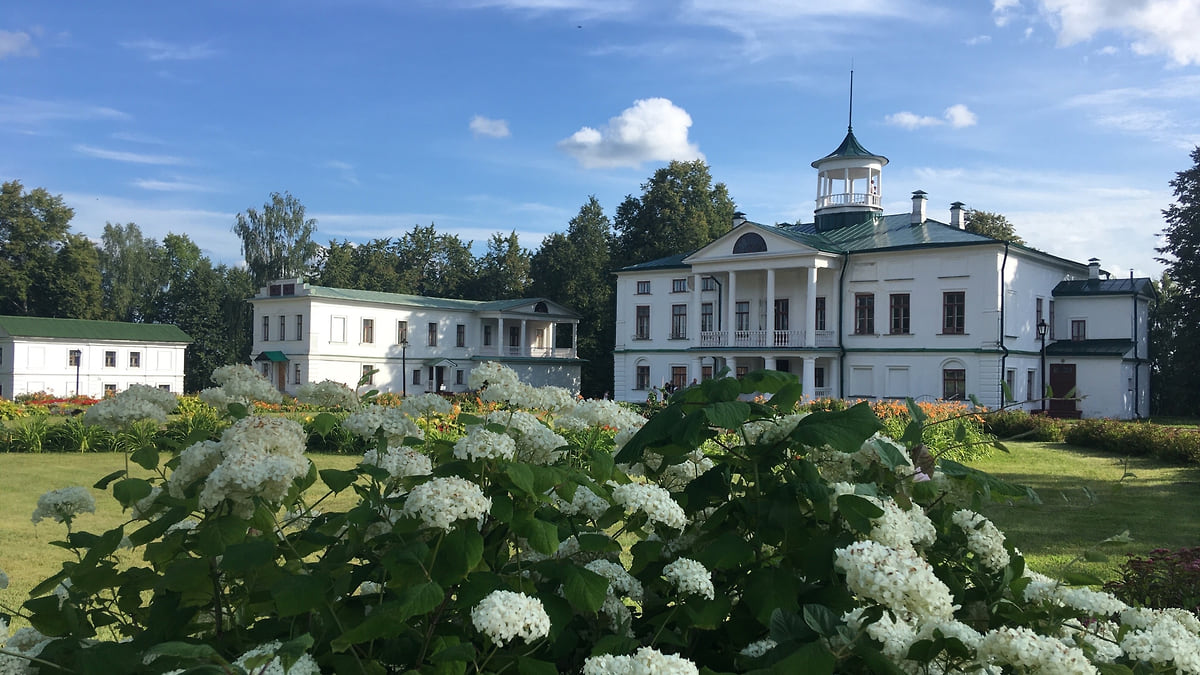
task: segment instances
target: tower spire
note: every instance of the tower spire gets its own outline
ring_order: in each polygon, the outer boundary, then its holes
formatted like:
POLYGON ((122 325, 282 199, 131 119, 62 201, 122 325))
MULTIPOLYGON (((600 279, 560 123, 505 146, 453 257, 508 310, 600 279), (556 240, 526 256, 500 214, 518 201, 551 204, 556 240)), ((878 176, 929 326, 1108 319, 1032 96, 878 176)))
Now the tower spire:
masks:
POLYGON ((848 121, 848 132, 852 130, 853 99, 853 67, 852 65, 850 72, 849 106, 848 121))

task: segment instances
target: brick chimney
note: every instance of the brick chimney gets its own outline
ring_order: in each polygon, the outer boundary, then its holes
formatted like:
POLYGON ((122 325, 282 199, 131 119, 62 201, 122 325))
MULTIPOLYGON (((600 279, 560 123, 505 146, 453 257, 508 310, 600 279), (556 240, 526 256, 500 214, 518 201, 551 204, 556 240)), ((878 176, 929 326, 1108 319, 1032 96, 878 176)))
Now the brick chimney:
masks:
POLYGON ((917 190, 912 193, 912 198, 913 204, 910 219, 910 223, 915 224, 922 224, 926 219, 926 206, 927 200, 925 191, 917 190))
POLYGON ((1089 280, 1099 280, 1100 272, 1100 261, 1096 258, 1091 258, 1088 262, 1088 269, 1089 271, 1088 276, 1089 280))
POLYGON ((965 205, 959 201, 955 201, 950 206, 950 225, 961 230, 965 230, 965 205))

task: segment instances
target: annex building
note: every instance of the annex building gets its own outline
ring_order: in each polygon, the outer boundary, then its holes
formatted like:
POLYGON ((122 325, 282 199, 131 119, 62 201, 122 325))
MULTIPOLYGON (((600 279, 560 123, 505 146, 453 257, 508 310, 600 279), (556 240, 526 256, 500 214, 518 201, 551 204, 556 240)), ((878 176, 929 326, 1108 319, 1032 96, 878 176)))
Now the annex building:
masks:
POLYGON ((526 384, 560 386, 579 392, 581 360, 577 356, 577 328, 580 317, 568 308, 540 298, 487 301, 475 301, 315 286, 296 279, 272 281, 252 298, 255 332, 251 358, 260 370, 279 390, 294 394, 303 383, 333 380, 354 388, 365 374, 371 388, 400 394, 466 391, 470 370, 484 361, 497 361, 515 370, 526 384))
POLYGON ((975 395, 988 408, 1010 405, 1066 416, 1138 418, 1149 414, 1148 310, 1155 293, 1149 278, 1109 278, 1096 259, 1082 263, 965 231, 965 204, 953 202, 948 224, 926 217, 927 194, 913 191, 911 212, 884 215, 881 205, 882 170, 889 160, 864 149, 850 129, 836 151, 811 163, 818 173, 814 222, 769 226, 736 217, 731 231, 701 249, 629 266, 618 271, 614 387, 617 400, 644 401, 651 389, 681 387, 727 369, 736 376, 759 368, 797 374, 810 398, 953 400, 975 395))
POLYGON ((134 383, 153 386, 179 394, 183 393, 185 349, 192 341, 188 335, 174 325, 15 316, 0 316, 0 397, 11 399, 20 394, 44 392, 60 397, 79 395, 98 398, 124 390, 134 383))

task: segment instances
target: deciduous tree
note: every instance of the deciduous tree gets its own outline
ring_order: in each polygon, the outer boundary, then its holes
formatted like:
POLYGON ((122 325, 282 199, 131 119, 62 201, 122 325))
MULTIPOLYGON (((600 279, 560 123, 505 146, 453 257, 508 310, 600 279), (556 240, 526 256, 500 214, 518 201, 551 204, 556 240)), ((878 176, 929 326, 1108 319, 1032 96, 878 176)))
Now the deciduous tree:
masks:
POLYGON ((1195 349, 1200 342, 1200 145, 1191 152, 1192 168, 1177 173, 1171 184, 1175 199, 1163 212, 1166 225, 1163 232, 1165 244, 1156 251, 1163 255, 1157 259, 1166 265, 1157 323, 1161 324, 1158 334, 1166 338, 1166 343, 1154 345, 1156 381, 1163 391, 1172 393, 1169 398, 1155 397, 1162 403, 1175 408, 1161 412, 1192 415, 1200 414, 1200 394, 1194 384, 1200 377, 1200 353, 1195 349))
POLYGON ((1015 232, 1015 228, 1004 215, 997 213, 972 209, 967 211, 964 224, 966 231, 1019 245, 1026 245, 1025 241, 1015 232))
POLYGON ((316 219, 305 219, 305 207, 288 192, 281 193, 275 192, 260 212, 250 207, 245 213, 239 213, 232 230, 242 240, 242 253, 255 287, 264 285, 268 280, 303 276, 308 272, 320 248, 312 239, 317 223, 316 219))
POLYGON ((149 321, 165 285, 166 271, 163 267, 163 253, 156 239, 144 236, 135 223, 119 224, 106 223, 101 239, 99 254, 99 264, 106 317, 116 321, 139 322, 149 321))
POLYGON ((640 197, 627 196, 616 212, 615 227, 617 233, 616 262, 620 267, 670 255, 694 250, 710 242, 731 228, 735 206, 724 183, 713 184, 708 167, 701 159, 687 162, 673 161, 667 166, 656 171, 652 178, 641 186, 643 191, 640 197))
POLYGON ((19 181, 13 180, 0 185, 0 313, 28 316, 52 316, 53 308, 46 305, 44 291, 55 268, 57 250, 66 241, 74 211, 63 203, 62 195, 52 195, 41 187, 27 192, 19 181))

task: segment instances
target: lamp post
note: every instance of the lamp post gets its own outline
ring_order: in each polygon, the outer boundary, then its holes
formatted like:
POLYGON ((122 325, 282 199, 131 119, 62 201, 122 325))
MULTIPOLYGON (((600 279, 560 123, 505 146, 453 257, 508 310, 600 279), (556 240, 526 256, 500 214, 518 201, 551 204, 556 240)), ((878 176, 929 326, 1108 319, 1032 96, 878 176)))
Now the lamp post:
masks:
POLYGON ((76 396, 80 395, 80 378, 81 356, 81 350, 75 349, 70 350, 70 354, 76 368, 75 394, 76 396))
POLYGON ((406 351, 408 344, 407 338, 405 337, 400 341, 400 345, 402 348, 402 371, 401 375, 402 383, 402 396, 407 397, 407 392, 406 388, 408 375, 407 376, 406 357, 406 351))
POLYGON ((1046 409, 1046 402, 1045 398, 1046 388, 1046 346, 1045 342, 1048 326, 1044 319, 1040 319, 1036 327, 1036 331, 1040 344, 1041 385, 1041 392, 1039 398, 1041 403, 1040 407, 1043 414, 1046 409))

